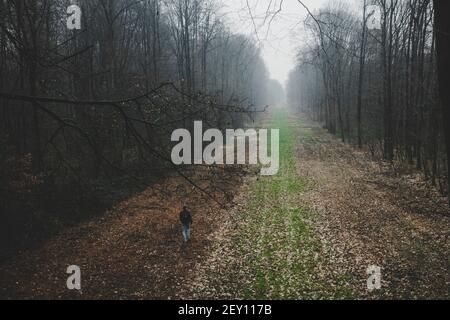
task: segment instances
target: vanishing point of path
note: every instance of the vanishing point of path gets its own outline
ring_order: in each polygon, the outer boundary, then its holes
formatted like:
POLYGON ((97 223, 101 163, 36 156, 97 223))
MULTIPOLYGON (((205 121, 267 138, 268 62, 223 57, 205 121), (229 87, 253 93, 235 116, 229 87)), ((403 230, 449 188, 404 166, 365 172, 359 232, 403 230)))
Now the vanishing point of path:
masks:
POLYGON ((0 266, 0 298, 150 299, 204 298, 291 299, 400 298, 450 298, 450 220, 445 199, 440 198, 417 174, 395 175, 389 165, 373 161, 367 155, 340 142, 314 123, 278 110, 267 124, 281 130, 280 152, 281 160, 280 174, 273 177, 248 176, 235 188, 235 206, 224 210, 178 178, 168 179, 157 187, 170 192, 170 197, 149 189, 134 196, 102 216, 62 232, 40 248, 22 253, 0 266), (177 215, 180 207, 187 202, 194 213, 193 241, 187 247, 181 246, 177 215), (82 270, 82 292, 71 292, 66 289, 66 267, 78 264, 82 270), (367 291, 367 268, 373 265, 382 267, 382 289, 372 292, 367 291))
POLYGON ((206 262, 200 264, 195 272, 198 276, 194 288, 187 290, 184 297, 266 299, 381 299, 450 298, 450 217, 445 199, 430 189, 417 174, 394 176, 392 168, 385 164, 373 161, 366 154, 340 142, 316 124, 281 110, 273 116, 270 126, 281 129, 281 169, 279 175, 268 178, 254 178, 245 185, 230 218, 218 234, 214 249, 206 262), (382 271, 382 289, 370 293, 367 289, 367 268, 378 265, 382 271))

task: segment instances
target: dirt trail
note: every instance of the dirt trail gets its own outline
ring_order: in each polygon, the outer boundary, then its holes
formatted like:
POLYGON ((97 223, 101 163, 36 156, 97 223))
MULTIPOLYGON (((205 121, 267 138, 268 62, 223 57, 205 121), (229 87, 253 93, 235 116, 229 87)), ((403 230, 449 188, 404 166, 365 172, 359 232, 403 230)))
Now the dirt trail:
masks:
POLYGON ((286 134, 282 138, 282 170, 280 176, 269 178, 250 176, 235 184, 235 206, 225 210, 180 178, 169 179, 157 187, 169 190, 170 198, 150 189, 132 197, 101 217, 64 231, 39 249, 23 253, 0 267, 0 298, 150 299, 205 298, 286 298, 291 299, 328 298, 450 298, 450 220, 444 199, 425 184, 419 175, 396 176, 389 166, 372 161, 365 153, 356 151, 328 134, 316 124, 297 116, 286 116, 278 124, 286 134), (185 202, 193 209, 195 222, 192 242, 186 247, 182 246, 177 214, 185 202), (66 289, 66 267, 77 264, 82 270, 82 292, 73 292, 66 289), (366 269, 370 264, 382 267, 383 289, 368 294, 366 269))
POLYGON ((223 298, 346 299, 350 298, 375 299, 437 299, 450 298, 450 220, 446 200, 426 184, 419 174, 396 176, 389 165, 373 161, 368 155, 340 142, 316 124, 301 117, 292 115, 286 118, 282 132, 291 131, 281 144, 293 144, 287 150, 295 155, 292 160, 286 152, 281 177, 275 177, 267 181, 252 181, 246 196, 232 214, 238 225, 230 223, 222 228, 221 240, 207 262, 198 267, 196 286, 186 293, 186 297, 207 298, 213 296, 223 298), (382 267, 382 289, 372 292, 367 291, 368 266, 382 267), (266 196, 275 190, 274 197, 263 203, 254 189, 262 189, 266 196), (285 169, 290 165, 290 161, 294 161, 295 171, 285 169), (257 205, 247 205, 253 198, 257 205))
POLYGON ((332 247, 337 268, 352 275, 352 285, 359 290, 359 296, 366 297, 417 299, 450 298, 450 219, 446 199, 442 197, 426 183, 420 174, 396 175, 392 167, 384 163, 374 162, 364 153, 358 151, 342 143, 313 124, 304 122, 302 143, 297 147, 298 173, 314 182, 315 187, 305 194, 303 200, 318 214, 314 221, 315 229, 324 243, 332 247), (367 277, 366 270, 371 264, 382 268, 383 290, 369 294, 364 291, 367 277))
MULTIPOLYGON (((64 231, 38 250, 24 252, 0 268, 0 298, 5 299, 10 298, 29 299, 33 298, 48 299, 174 299, 195 265, 204 258, 211 243, 210 236, 224 212, 219 205, 181 178, 170 178, 156 186, 134 196, 112 209, 102 217, 64 231), (192 242, 183 247, 178 215, 181 207, 186 203, 192 211, 195 223, 192 242), (66 290, 66 270, 69 265, 78 265, 82 270, 82 290, 79 292, 66 290), (166 192, 154 192, 159 189, 166 192)), ((210 182, 204 180, 203 187, 207 187, 210 182)))

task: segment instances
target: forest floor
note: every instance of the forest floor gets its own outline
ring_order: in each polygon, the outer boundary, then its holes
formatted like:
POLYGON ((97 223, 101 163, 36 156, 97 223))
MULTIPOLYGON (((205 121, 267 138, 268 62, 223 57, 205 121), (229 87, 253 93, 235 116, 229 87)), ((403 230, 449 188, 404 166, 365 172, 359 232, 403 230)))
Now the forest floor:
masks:
MULTIPOLYGON (((0 266, 0 298, 16 298, 141 299, 216 299, 345 299, 352 298, 369 299, 450 298, 450 218, 445 200, 416 173, 398 175, 390 165, 374 161, 366 154, 340 142, 314 123, 283 111, 274 112, 268 126, 281 129, 280 146, 281 169, 278 175, 271 177, 248 176, 242 181, 236 181, 234 205, 225 210, 180 178, 169 178, 157 187, 169 191, 170 197, 148 190, 131 197, 102 216, 64 231, 40 248, 24 252, 0 266), (185 203, 194 213, 193 239, 188 245, 182 246, 177 214, 185 203), (82 274, 82 290, 77 293, 66 289, 68 265, 80 265, 82 274), (381 267, 382 289, 371 292, 367 290, 368 266, 381 267)), ((206 176, 204 188, 209 183, 206 176)))

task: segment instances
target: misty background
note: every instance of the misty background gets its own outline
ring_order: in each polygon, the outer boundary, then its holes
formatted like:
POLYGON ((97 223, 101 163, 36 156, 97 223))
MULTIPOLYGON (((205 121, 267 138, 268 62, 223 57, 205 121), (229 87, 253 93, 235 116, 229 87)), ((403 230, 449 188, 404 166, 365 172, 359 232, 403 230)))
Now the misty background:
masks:
MULTIPOLYGON (((262 50, 262 55, 269 71, 270 77, 276 80, 285 87, 289 74, 295 67, 298 49, 303 46, 308 34, 304 27, 304 22, 308 17, 308 13, 304 7, 296 0, 230 0, 223 3, 222 10, 232 29, 237 33, 241 33, 256 39, 262 50)), ((323 8, 331 1, 327 0, 306 0, 302 2, 314 13, 323 8)), ((344 0, 339 2, 341 2, 348 6, 350 10, 356 11, 363 3, 359 0, 344 0)))

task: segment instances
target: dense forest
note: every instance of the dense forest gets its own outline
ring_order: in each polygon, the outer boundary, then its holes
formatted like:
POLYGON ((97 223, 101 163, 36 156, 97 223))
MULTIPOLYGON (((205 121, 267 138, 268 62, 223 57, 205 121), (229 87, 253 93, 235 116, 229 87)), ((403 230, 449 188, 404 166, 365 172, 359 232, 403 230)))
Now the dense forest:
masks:
MULTIPOLYGON (((0 299, 147 299, 324 300, 446 299, 450 298, 450 214, 450 0, 437 0, 0 0, 0 299), (275 170, 272 175, 262 173, 269 164, 275 170)), ((190 310, 185 302, 174 314, 187 315, 190 310)))
MULTIPOLYGON (((367 147, 374 156, 398 163, 403 167, 418 168, 444 194, 448 194, 446 137, 444 127, 448 120, 441 101, 438 82, 438 61, 436 51, 436 37, 445 37, 445 31, 435 30, 435 14, 437 9, 430 0, 363 0, 359 6, 359 12, 345 4, 333 2, 318 12, 305 23, 309 34, 309 40, 298 53, 298 62, 295 70, 291 72, 288 88, 289 101, 325 124, 326 128, 345 142, 351 143, 360 148, 367 147)), ((445 1, 436 1, 440 13, 445 17, 445 1)), ((444 96, 448 95, 448 89, 443 85, 444 96)), ((439 70, 445 75, 443 64, 439 70)), ((440 26, 445 29, 445 23, 440 26)))
POLYGON ((48 0, 32 1, 0 1, 0 127, 1 243, 24 238, 19 230, 28 230, 40 224, 49 226, 47 212, 54 211, 56 218, 69 210, 69 215, 76 216, 72 211, 81 203, 90 211, 104 193, 110 193, 111 184, 123 184, 117 177, 127 177, 137 183, 145 184, 163 175, 182 170, 171 165, 169 136, 175 128, 189 128, 196 119, 204 120, 210 127, 235 128, 252 119, 269 102, 268 73, 261 57, 260 49, 253 39, 231 32, 220 12, 220 2, 212 0, 144 0, 83 0, 75 2, 81 10, 80 29, 66 27, 71 1, 48 0))

